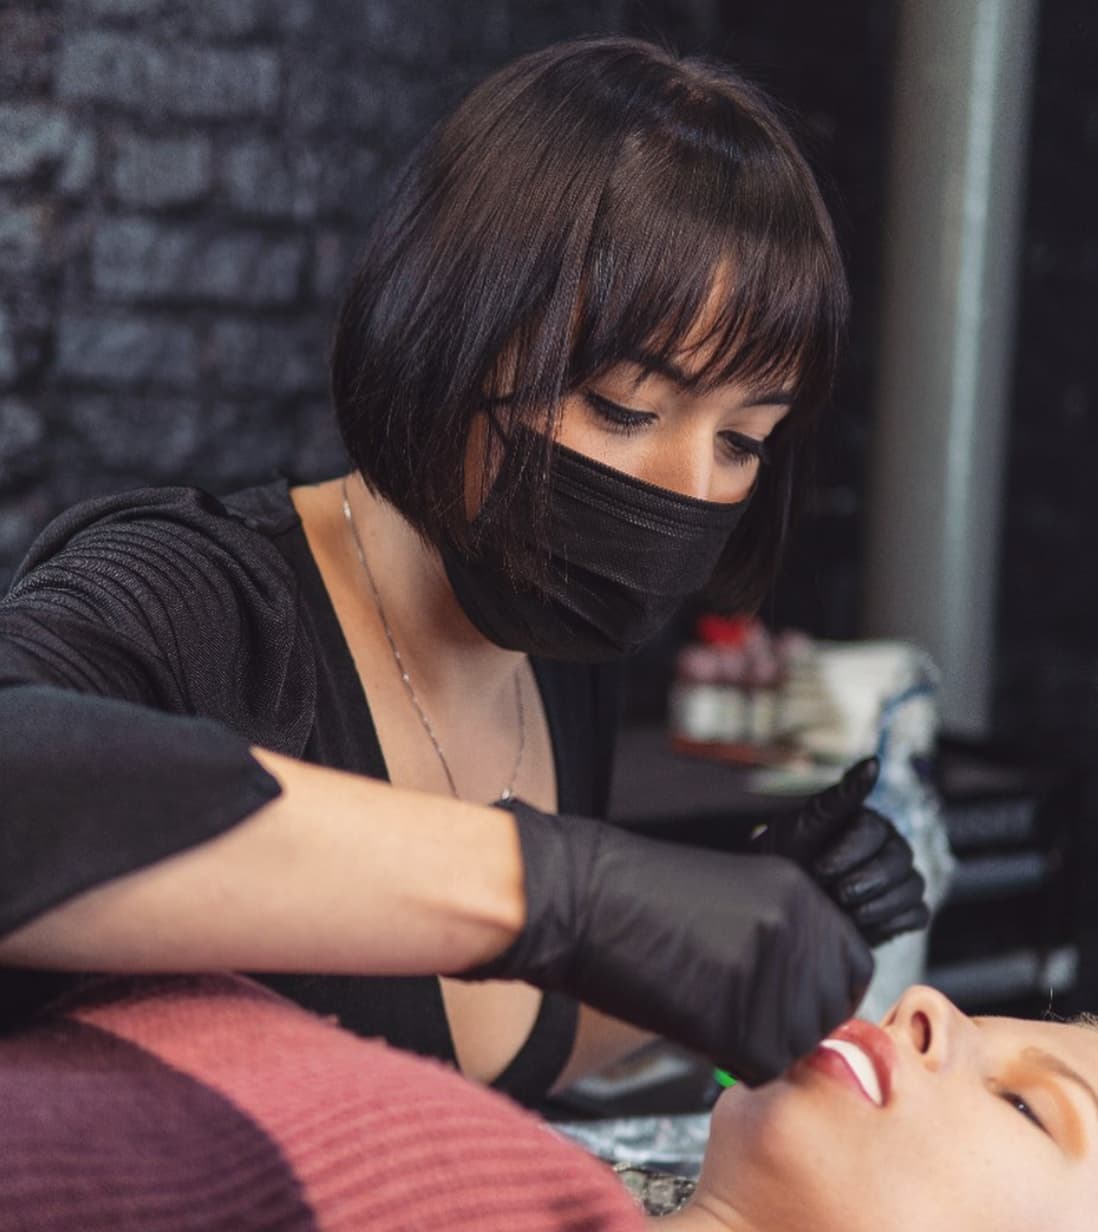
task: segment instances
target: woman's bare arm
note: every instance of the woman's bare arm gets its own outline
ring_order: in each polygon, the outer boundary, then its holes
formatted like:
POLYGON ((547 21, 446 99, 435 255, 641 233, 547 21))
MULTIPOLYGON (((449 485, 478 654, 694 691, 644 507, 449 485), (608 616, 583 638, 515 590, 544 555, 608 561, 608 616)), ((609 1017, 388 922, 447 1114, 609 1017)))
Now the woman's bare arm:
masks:
POLYGON ((0 964, 62 969, 132 971, 238 969, 371 974, 457 972, 494 957, 515 937, 523 922, 522 864, 513 818, 503 811, 396 788, 376 780, 313 766, 257 748, 253 756, 281 783, 282 795, 220 836, 138 871, 100 885, 52 909, 0 940, 0 964))
POLYGON ((554 1092, 563 1091, 575 1081, 613 1065, 659 1037, 654 1034, 581 1004, 575 1041, 569 1059, 553 1087, 554 1092))

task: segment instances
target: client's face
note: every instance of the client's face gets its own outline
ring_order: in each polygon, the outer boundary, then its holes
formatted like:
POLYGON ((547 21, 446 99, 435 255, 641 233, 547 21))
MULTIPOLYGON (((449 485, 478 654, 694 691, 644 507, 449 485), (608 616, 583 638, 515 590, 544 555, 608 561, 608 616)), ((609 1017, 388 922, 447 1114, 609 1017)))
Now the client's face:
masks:
POLYGON ((814 1232, 971 1232, 975 1229, 1073 1232, 1093 1229, 1098 1189, 1098 1031, 1085 1026, 1000 1018, 968 1018, 934 990, 915 986, 906 993, 879 1026, 850 1022, 810 1057, 797 1063, 784 1078, 754 1091, 734 1087, 716 1106, 712 1145, 703 1181, 732 1225, 775 1232, 811 1227, 814 1232))

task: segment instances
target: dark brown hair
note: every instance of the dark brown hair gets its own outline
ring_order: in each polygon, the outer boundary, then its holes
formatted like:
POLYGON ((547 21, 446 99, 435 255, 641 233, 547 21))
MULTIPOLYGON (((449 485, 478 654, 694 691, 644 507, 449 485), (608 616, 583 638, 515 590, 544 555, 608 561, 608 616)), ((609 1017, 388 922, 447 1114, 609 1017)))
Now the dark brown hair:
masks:
POLYGON ((803 429, 830 390, 847 307, 846 283, 832 226, 810 170, 769 99, 729 69, 632 39, 601 38, 557 44, 522 58, 485 80, 427 136, 376 223, 341 309, 332 354, 332 390, 343 439, 369 486, 390 502, 431 542, 470 546, 463 464, 472 422, 487 409, 503 434, 517 421, 538 430, 514 435, 488 523, 478 518, 476 537, 492 540, 516 576, 536 580, 539 561, 524 556, 511 527, 543 526, 554 423, 562 398, 614 365, 642 354, 681 364, 684 346, 722 276, 729 284, 727 299, 694 353, 691 384, 704 388, 731 381, 793 384, 794 408, 771 436, 771 458, 714 577, 714 594, 730 607, 754 608, 771 582, 786 537, 803 429))

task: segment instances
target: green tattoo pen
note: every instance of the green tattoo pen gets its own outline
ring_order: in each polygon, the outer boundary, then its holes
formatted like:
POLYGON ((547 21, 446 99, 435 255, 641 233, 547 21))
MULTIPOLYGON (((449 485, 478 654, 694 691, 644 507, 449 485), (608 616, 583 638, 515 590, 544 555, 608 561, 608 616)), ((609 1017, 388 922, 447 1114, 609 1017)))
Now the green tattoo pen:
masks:
POLYGON ((727 1088, 737 1084, 737 1079, 723 1069, 717 1068, 714 1071, 714 1076, 720 1087, 727 1088))

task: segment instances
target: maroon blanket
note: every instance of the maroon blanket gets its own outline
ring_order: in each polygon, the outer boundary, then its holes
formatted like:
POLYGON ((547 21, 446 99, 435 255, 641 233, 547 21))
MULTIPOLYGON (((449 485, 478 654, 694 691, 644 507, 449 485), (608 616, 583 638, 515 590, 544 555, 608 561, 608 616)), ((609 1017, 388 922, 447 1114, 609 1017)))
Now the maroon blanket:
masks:
POLYGON ((445 1067, 357 1038, 240 978, 213 976, 164 979, 106 979, 25 1031, 0 1039, 0 1231, 5 1232, 138 1232, 311 1232, 315 1230, 476 1229, 480 1232, 636 1232, 644 1222, 612 1175, 502 1097, 471 1085, 445 1067))

